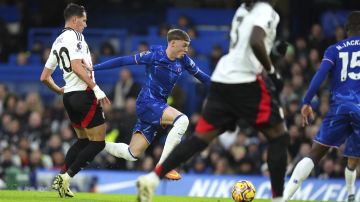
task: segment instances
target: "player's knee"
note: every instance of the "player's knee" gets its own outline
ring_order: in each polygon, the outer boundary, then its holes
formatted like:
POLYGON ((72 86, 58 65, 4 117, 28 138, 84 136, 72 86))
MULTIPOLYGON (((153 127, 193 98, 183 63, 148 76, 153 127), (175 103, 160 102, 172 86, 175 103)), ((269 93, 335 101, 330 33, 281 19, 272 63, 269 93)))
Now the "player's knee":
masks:
POLYGON ((189 124, 189 120, 187 116, 183 114, 182 115, 178 115, 180 116, 175 120, 173 124, 175 128, 176 127, 180 129, 180 131, 179 132, 183 134, 185 133, 189 124))

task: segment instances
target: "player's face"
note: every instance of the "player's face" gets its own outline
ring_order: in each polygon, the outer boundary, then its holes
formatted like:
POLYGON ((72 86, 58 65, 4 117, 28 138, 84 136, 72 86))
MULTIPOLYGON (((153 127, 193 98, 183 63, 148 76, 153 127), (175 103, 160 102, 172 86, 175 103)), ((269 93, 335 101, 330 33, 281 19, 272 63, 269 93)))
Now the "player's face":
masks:
POLYGON ((82 31, 86 28, 84 27, 87 27, 87 16, 85 12, 84 15, 81 17, 75 17, 76 29, 76 31, 80 32, 84 32, 82 31))
POLYGON ((182 40, 174 40, 174 51, 176 55, 176 58, 180 58, 184 57, 185 53, 186 55, 189 49, 190 42, 182 40))

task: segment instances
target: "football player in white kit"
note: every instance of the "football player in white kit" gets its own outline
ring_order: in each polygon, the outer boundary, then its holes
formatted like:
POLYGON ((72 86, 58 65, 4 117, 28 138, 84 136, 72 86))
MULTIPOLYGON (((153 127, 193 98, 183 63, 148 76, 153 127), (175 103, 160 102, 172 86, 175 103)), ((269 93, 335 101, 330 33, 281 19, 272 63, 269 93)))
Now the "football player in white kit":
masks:
POLYGON ((272 195, 272 201, 280 202, 284 201, 282 197, 287 160, 287 149, 289 142, 289 138, 275 87, 268 74, 273 74, 275 70, 269 56, 275 39, 277 26, 279 22, 279 16, 273 8, 271 1, 255 1, 248 14, 242 15, 244 10, 235 14, 231 30, 231 43, 229 52, 220 59, 211 78, 211 87, 200 119, 195 130, 195 135, 177 146, 162 164, 161 164, 152 172, 139 178, 137 182, 138 194, 138 200, 143 202, 150 201, 157 185, 167 172, 185 162, 193 155, 205 149, 211 141, 224 131, 235 129, 238 120, 243 120, 263 133, 268 138, 268 155, 267 160, 271 177, 272 195))
POLYGON ((103 111, 101 105, 106 104, 110 104, 110 102, 104 93, 95 82, 94 73, 85 69, 82 65, 92 66, 90 51, 82 33, 86 25, 87 17, 85 7, 70 2, 64 10, 65 26, 62 32, 53 43, 51 51, 42 73, 40 80, 52 90, 58 94, 63 94, 63 102, 73 127, 76 132, 78 139, 70 148, 67 153, 65 159, 65 164, 61 170, 59 175, 56 176, 52 185, 53 189, 58 190, 60 197, 73 197, 74 195, 69 188, 71 178, 75 175, 90 162, 91 162, 98 153, 103 150, 105 143, 105 136, 106 128, 105 128, 103 111), (51 76, 52 72, 56 69, 57 64, 63 72, 63 78, 65 81, 65 87, 59 87, 54 81, 51 76))

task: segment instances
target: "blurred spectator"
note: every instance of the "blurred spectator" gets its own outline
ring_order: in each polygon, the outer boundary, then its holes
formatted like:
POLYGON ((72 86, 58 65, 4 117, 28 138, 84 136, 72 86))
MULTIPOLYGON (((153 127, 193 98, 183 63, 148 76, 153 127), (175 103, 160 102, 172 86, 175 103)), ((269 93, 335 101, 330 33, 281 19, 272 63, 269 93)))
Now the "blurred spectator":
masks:
POLYGON ((29 61, 28 63, 29 53, 25 51, 21 51, 17 54, 16 59, 16 63, 19 67, 20 66, 28 65, 29 61))
POLYGON ((4 112, 14 114, 15 112, 16 105, 18 101, 18 97, 17 95, 13 93, 9 93, 5 98, 3 105, 3 108, 4 112))
POLYGON ((31 50, 31 54, 36 54, 41 55, 44 50, 44 47, 42 42, 38 41, 34 41, 32 44, 31 48, 30 52, 31 50))
POLYGON ((220 45, 217 45, 213 46, 210 57, 210 68, 212 73, 215 69, 216 65, 221 57, 222 57, 223 53, 222 47, 220 45))
POLYGON ((154 166, 154 161, 152 157, 150 156, 145 156, 141 161, 141 165, 140 167, 141 171, 149 172, 153 170, 154 166))
POLYGON ((311 28, 311 30, 310 34, 308 38, 308 42, 309 48, 314 48, 320 51, 321 55, 323 54, 323 50, 325 50, 326 46, 326 45, 323 33, 322 28, 320 24, 313 24, 311 28))
POLYGON ((199 155, 195 157, 194 157, 191 163, 191 167, 189 171, 188 172, 192 174, 211 174, 213 172, 211 168, 210 166, 209 168, 207 161, 204 159, 199 155))
POLYGON ((112 56, 116 54, 116 52, 114 46, 109 42, 104 42, 101 46, 100 51, 100 55, 103 56, 112 56))
POLYGON ((158 35, 161 37, 165 37, 166 39, 167 35, 167 34, 171 27, 167 24, 161 24, 159 27, 159 31, 158 35))
POLYGON ((196 38, 198 34, 196 29, 193 25, 189 18, 186 16, 183 15, 178 18, 178 19, 176 28, 181 29, 187 32, 189 36, 191 39, 196 38))
POLYGON ((112 101, 113 107, 115 109, 123 109, 125 106, 125 102, 127 98, 136 98, 138 94, 140 91, 141 86, 138 84, 134 82, 132 75, 129 69, 125 68, 122 68, 119 72, 119 79, 115 85, 115 86, 112 92, 109 96, 109 97, 112 101))
POLYGON ((138 45, 138 51, 140 52, 144 52, 149 50, 149 44, 147 42, 143 41, 141 41, 138 45))
POLYGON ((0 116, 3 113, 4 109, 4 105, 5 99, 8 93, 8 89, 6 85, 5 84, 1 84, 0 82, 0 116))
POLYGON ((39 94, 36 92, 31 92, 26 95, 26 103, 29 110, 29 111, 33 112, 33 111, 37 112, 42 115, 44 111, 44 107, 43 106, 42 101, 39 94))
POLYGON ((51 50, 52 49, 48 47, 44 49, 41 54, 41 63, 44 64, 45 64, 50 54, 51 50))

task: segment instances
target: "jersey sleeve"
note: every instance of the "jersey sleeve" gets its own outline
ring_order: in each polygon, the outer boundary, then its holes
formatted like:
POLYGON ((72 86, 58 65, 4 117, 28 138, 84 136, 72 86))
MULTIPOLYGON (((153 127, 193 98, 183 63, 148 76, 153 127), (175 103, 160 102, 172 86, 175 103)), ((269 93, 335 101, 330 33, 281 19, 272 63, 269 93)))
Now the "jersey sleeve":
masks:
POLYGON ((262 28, 264 31, 268 30, 270 24, 272 19, 273 11, 272 7, 269 4, 265 3, 259 3, 259 4, 255 6, 253 11, 251 13, 256 17, 252 18, 255 19, 254 22, 254 26, 258 26, 262 28))
POLYGON ((154 52, 150 51, 146 51, 136 54, 135 55, 135 60, 136 64, 149 64, 153 62, 154 56, 155 55, 154 52))
POLYGON ((194 75, 199 71, 199 68, 191 58, 186 55, 184 55, 184 57, 182 59, 182 63, 187 71, 191 74, 194 75))
POLYGON ((329 46, 331 47, 327 48, 324 54, 322 61, 327 61, 331 63, 333 65, 335 64, 336 58, 337 53, 335 48, 333 46, 329 46))
POLYGON ((57 59, 55 55, 54 53, 53 55, 53 47, 50 52, 49 56, 45 64, 45 67, 52 70, 55 70, 58 63, 57 59))
POLYGON ((200 70, 200 69, 191 58, 186 55, 184 55, 184 57, 182 59, 182 63, 187 71, 196 78, 200 80, 203 83, 208 86, 209 86, 210 82, 210 78, 207 74, 200 70))
POLYGON ((81 59, 83 59, 83 55, 82 52, 85 47, 83 47, 82 41, 83 37, 78 37, 77 33, 71 32, 73 31, 68 31, 64 37, 64 47, 65 45, 69 53, 70 60, 81 59))

